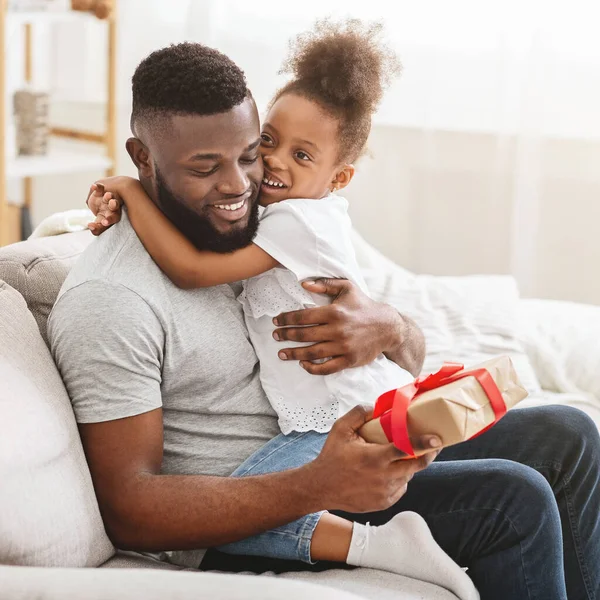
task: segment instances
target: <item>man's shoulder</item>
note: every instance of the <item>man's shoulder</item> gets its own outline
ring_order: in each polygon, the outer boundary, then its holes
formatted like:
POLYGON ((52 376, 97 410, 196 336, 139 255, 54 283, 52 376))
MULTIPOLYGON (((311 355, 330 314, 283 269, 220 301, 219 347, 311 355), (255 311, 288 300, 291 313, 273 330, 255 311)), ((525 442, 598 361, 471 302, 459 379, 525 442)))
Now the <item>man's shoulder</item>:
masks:
POLYGON ((49 317, 49 329, 59 320, 62 327, 82 326, 86 322, 98 326, 97 317, 103 307, 111 307, 112 317, 107 326, 129 319, 135 319, 137 315, 144 314, 153 316, 157 321, 161 321, 157 314, 157 305, 162 304, 156 293, 156 288, 164 288, 163 275, 147 253, 128 222, 124 221, 114 226, 93 242, 82 254, 65 280, 49 317))
POLYGON ((162 320, 150 302, 143 295, 119 281, 98 277, 91 277, 73 284, 62 290, 53 307, 48 319, 48 334, 52 339, 52 332, 57 329, 64 330, 86 330, 91 334, 94 330, 98 336, 104 328, 117 328, 122 327, 126 324, 138 322, 143 319, 149 328, 153 322, 158 328, 163 329, 162 320))
POLYGON ((112 289, 117 293, 122 293, 124 288, 143 297, 149 296, 155 281, 164 280, 164 276, 160 270, 145 250, 126 217, 122 221, 104 233, 85 249, 67 277, 58 296, 59 301, 65 294, 76 288, 84 288, 79 290, 80 294, 89 288, 90 284, 99 285, 101 281, 107 289, 112 289))

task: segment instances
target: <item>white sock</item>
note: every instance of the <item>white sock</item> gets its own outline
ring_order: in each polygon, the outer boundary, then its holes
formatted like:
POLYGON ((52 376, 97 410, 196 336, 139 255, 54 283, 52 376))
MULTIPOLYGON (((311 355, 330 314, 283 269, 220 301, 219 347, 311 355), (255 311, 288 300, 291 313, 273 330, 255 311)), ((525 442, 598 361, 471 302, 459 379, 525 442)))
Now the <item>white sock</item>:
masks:
POLYGON ((384 570, 438 585, 451 591, 461 600, 479 600, 479 595, 467 574, 441 548, 434 539, 424 519, 415 512, 402 512, 384 525, 377 527, 354 523, 350 547, 346 563, 352 565, 384 570))

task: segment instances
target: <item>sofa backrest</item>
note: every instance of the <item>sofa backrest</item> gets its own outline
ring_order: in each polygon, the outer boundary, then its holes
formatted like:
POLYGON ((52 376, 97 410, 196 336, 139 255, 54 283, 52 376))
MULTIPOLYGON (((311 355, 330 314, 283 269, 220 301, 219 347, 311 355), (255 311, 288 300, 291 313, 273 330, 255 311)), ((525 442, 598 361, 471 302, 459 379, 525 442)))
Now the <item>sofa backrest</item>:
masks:
POLYGON ((0 279, 7 283, 22 295, 36 321, 43 339, 47 343, 46 327, 47 319, 61 287, 69 271, 79 256, 94 238, 88 230, 56 236, 34 239, 0 248, 0 279))
POLYGON ((22 296, 4 282, 0 282, 0 564, 36 566, 96 567, 113 556, 114 550, 105 532, 69 398, 57 369, 35 321, 22 296))

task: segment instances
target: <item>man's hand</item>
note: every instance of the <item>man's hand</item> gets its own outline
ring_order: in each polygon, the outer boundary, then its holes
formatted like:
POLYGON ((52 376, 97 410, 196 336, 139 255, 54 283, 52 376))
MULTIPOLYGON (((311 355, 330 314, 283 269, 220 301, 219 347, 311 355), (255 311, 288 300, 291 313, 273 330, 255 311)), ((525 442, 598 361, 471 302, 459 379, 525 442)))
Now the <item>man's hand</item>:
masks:
POLYGON ((273 333, 274 339, 313 343, 309 346, 282 349, 279 354, 281 360, 297 360, 305 370, 312 374, 325 375, 337 372, 350 367, 362 366, 371 362, 381 353, 389 354, 389 358, 416 375, 420 370, 424 354, 424 345, 420 356, 414 357, 405 344, 410 341, 407 335, 407 321, 392 307, 372 300, 350 281, 341 279, 323 279, 315 282, 305 282, 302 286, 310 292, 326 294, 334 298, 330 305, 285 313, 274 318, 274 324, 279 327, 273 333), (316 363, 311 361, 329 358, 326 362, 316 363))
POLYGON ((305 468, 312 469, 311 477, 316 490, 320 490, 320 500, 328 509, 362 513, 386 509, 398 501, 406 491, 409 482, 415 473, 424 469, 436 458, 442 441, 436 436, 426 436, 411 440, 415 448, 432 450, 416 459, 406 460, 405 455, 390 444, 368 444, 357 433, 360 427, 371 418, 371 412, 364 407, 357 406, 335 423, 319 456, 305 468))

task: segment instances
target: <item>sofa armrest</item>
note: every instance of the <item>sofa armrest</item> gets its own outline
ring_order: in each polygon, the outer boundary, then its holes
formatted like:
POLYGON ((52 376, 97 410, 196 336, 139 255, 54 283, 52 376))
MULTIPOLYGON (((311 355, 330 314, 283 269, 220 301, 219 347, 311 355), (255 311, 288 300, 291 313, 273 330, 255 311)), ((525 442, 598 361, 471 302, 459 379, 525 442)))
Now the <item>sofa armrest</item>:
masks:
POLYGON ((587 305, 570 302, 550 300, 524 299, 519 303, 519 335, 543 388, 551 391, 589 394, 600 404, 600 306, 587 305))

